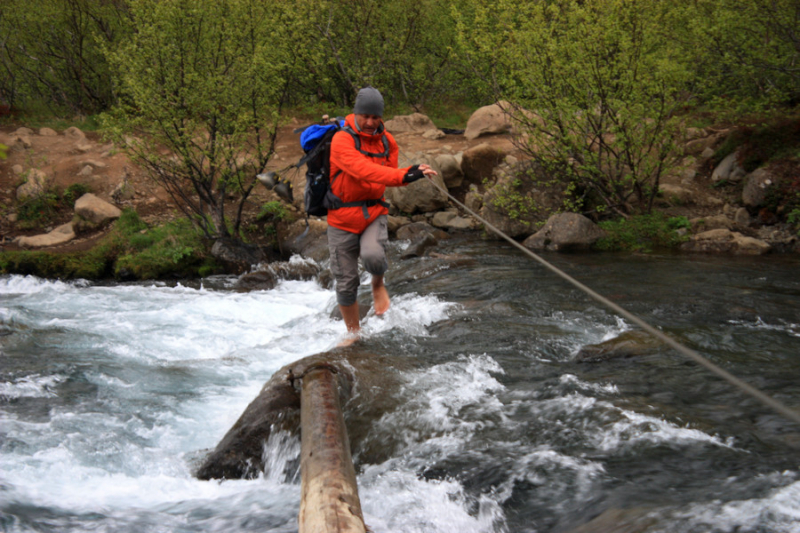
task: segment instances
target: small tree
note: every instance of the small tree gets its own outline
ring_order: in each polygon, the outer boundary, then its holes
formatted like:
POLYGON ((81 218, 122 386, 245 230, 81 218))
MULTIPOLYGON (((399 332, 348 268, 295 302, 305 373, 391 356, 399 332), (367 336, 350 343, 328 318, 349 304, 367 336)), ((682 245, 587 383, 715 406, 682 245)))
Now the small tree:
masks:
POLYGON ((255 175, 264 170, 274 151, 282 103, 286 97, 292 66, 290 31, 293 21, 283 3, 255 0, 134 0, 130 3, 136 33, 131 40, 108 54, 119 76, 122 105, 107 118, 118 138, 123 139, 129 152, 171 196, 177 206, 210 238, 238 236, 245 202, 256 184, 255 175), (234 203, 226 209, 226 199, 234 203))
POLYGON ((656 0, 597 0, 519 3, 504 0, 484 9, 476 9, 472 20, 461 24, 462 46, 489 71, 497 99, 510 102, 505 108, 521 133, 521 148, 550 173, 572 183, 578 193, 590 194, 600 205, 624 216, 636 210, 650 211, 661 178, 675 158, 676 119, 673 114, 683 101, 681 90, 686 73, 670 55, 670 42, 660 30, 660 3, 656 0))

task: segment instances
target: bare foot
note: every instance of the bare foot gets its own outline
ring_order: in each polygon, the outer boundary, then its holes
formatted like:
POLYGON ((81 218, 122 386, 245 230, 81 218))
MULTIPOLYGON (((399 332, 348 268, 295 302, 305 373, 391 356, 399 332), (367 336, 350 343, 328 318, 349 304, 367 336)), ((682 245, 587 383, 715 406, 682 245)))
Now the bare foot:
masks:
POLYGON ((388 292, 385 286, 382 284, 377 287, 373 286, 372 290, 373 294, 373 303, 376 315, 380 316, 387 312, 390 306, 390 300, 388 292))
POLYGON ((358 333, 348 333, 337 345, 337 347, 346 347, 351 345, 355 343, 360 337, 358 333))

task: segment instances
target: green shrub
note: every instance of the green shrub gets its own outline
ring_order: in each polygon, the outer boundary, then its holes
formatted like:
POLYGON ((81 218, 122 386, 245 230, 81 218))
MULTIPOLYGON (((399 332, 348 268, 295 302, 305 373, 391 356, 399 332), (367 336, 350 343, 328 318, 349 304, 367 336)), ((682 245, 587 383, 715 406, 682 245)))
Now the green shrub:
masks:
POLYGON ((73 208, 76 201, 85 194, 90 193, 91 191, 90 187, 84 184, 76 183, 67 187, 61 198, 63 203, 73 208))
POLYGON ((17 206, 18 227, 25 229, 40 227, 49 224, 56 217, 59 206, 59 198, 57 194, 53 192, 45 192, 35 197, 27 199, 17 206))
POLYGON ((648 253, 658 249, 664 249, 673 248, 688 240, 688 235, 681 235, 677 230, 691 227, 687 217, 675 217, 669 218, 662 213, 633 216, 627 219, 600 222, 600 227, 606 231, 607 236, 598 241, 596 248, 609 251, 635 251, 648 253))

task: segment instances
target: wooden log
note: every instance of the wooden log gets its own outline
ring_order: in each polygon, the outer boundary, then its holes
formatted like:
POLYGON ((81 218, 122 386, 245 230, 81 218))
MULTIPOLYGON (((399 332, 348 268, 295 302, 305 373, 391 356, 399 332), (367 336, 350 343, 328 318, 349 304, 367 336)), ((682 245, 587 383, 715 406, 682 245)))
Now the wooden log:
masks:
POLYGON ((299 516, 299 533, 365 533, 366 529, 363 519, 347 433, 340 405, 335 368, 326 364, 308 369, 302 377, 301 408, 301 500, 299 516))

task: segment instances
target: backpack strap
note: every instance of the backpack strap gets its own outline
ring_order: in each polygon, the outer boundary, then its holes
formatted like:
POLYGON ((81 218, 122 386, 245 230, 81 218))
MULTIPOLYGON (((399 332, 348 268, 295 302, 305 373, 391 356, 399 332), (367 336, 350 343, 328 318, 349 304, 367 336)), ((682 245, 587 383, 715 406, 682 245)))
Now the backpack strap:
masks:
MULTIPOLYGON (((326 197, 326 204, 329 210, 333 209, 337 209, 345 207, 362 207, 362 211, 365 219, 369 219, 369 215, 368 208, 377 205, 381 205, 384 207, 389 208, 390 204, 382 199, 372 199, 348 202, 344 202, 329 189, 329 193, 326 197)), ((341 169, 331 177, 330 183, 332 187, 335 180, 342 172, 341 169)))
POLYGON ((367 156, 375 158, 389 158, 389 143, 385 133, 382 132, 381 137, 384 149, 384 151, 379 153, 367 152, 361 148, 361 141, 360 137, 348 124, 341 128, 341 129, 351 135, 354 140, 356 150, 367 156))

